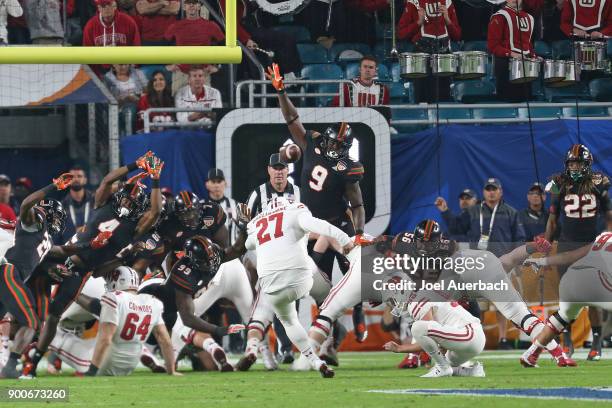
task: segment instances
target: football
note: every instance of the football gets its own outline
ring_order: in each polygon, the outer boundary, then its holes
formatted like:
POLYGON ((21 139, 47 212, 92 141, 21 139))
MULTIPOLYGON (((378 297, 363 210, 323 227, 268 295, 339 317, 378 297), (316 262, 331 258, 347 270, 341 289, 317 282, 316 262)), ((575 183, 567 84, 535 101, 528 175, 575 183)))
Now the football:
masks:
POLYGON ((302 154, 301 150, 299 146, 295 144, 290 144, 280 148, 279 152, 282 160, 288 163, 292 163, 296 162, 300 160, 302 154))

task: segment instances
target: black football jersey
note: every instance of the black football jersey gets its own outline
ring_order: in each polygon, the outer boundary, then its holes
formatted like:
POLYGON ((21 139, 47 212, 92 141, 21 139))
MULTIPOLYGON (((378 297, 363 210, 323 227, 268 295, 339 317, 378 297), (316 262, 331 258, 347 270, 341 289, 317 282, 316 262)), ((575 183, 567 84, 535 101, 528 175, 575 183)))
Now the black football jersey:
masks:
POLYGON ((85 226, 82 231, 77 232, 76 237, 70 242, 77 245, 82 244, 84 248, 76 253, 88 269, 92 269, 111 260, 122 250, 132 242, 138 221, 121 218, 119 218, 113 209, 111 203, 107 203, 101 207, 95 209, 90 219, 85 226), (108 232, 112 233, 106 245, 100 248, 95 249, 91 247, 91 242, 102 232, 108 232))
POLYGON ((553 195, 550 212, 556 215, 557 219, 561 219, 561 229, 560 242, 567 242, 588 243, 593 241, 597 235, 597 226, 598 216, 605 213, 611 209, 610 200, 608 193, 610 182, 607 177, 598 172, 592 175, 593 188, 585 193, 579 185, 563 183, 558 180, 554 180, 550 188, 553 195))
POLYGON ((7 262, 13 264, 20 275, 23 281, 27 280, 44 257, 51 248, 53 244, 52 240, 45 226, 42 230, 38 230, 31 232, 25 230, 18 220, 15 230, 15 244, 7 252, 5 256, 7 262))
POLYGON ((327 220, 343 216, 348 208, 348 204, 344 196, 346 184, 359 182, 363 177, 364 169, 362 164, 349 158, 342 159, 335 162, 326 158, 323 150, 319 145, 317 138, 313 138, 313 131, 307 131, 305 136, 306 142, 306 148, 304 153, 301 180, 302 202, 306 204, 315 217, 327 220))
POLYGON ((196 267, 193 266, 191 262, 187 257, 183 257, 175 263, 171 271, 169 279, 169 283, 175 288, 193 296, 201 289, 206 286, 215 275, 217 271, 202 271, 196 267))
POLYGON ((174 213, 158 227, 158 232, 169 245, 169 249, 176 251, 181 251, 184 245, 185 241, 194 236, 199 235, 204 236, 211 239, 220 228, 224 226, 226 219, 225 213, 219 204, 208 200, 201 200, 202 210, 201 218, 202 223, 200 228, 192 230, 192 229, 183 228, 179 220, 174 213))

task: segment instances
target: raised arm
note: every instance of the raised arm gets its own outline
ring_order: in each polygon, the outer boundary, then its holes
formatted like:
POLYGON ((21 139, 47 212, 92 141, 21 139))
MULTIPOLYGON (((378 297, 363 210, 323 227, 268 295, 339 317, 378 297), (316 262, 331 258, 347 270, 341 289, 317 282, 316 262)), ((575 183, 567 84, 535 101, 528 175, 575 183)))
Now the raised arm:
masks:
POLYGON ((56 190, 63 190, 70 186, 74 176, 70 173, 65 173, 53 180, 53 182, 47 186, 32 193, 23 200, 20 207, 19 217, 23 225, 31 225, 35 222, 33 207, 43 199, 52 191, 56 190))
POLYGON ((125 176, 130 172, 139 168, 147 171, 147 160, 153 157, 153 153, 149 151, 144 155, 142 156, 134 162, 111 171, 104 177, 95 193, 95 208, 99 208, 107 202, 111 194, 113 183, 119 180, 125 176))
POLYGON ((273 87, 277 90, 279 103, 283 116, 288 126, 292 138, 297 145, 303 150, 306 148, 306 131, 299 118, 299 114, 286 93, 284 87, 283 78, 280 74, 279 67, 275 62, 272 67, 268 67, 268 72, 266 73, 266 77, 271 80, 273 87))
POLYGON ((148 168, 152 182, 151 203, 150 209, 145 213, 143 215, 139 221, 135 231, 135 238, 137 238, 149 231, 157 221, 161 212, 162 206, 162 197, 160 189, 159 178, 164 165, 164 163, 159 158, 154 157, 151 164, 148 168))

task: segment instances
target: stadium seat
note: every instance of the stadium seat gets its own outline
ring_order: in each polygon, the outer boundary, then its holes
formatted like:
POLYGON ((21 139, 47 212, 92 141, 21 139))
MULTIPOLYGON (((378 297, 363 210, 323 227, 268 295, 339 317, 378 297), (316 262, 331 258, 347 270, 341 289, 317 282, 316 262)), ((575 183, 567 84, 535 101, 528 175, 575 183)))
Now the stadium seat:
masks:
POLYGON ((392 63, 390 72, 391 74, 392 81, 396 82, 401 81, 400 72, 400 64, 397 62, 393 62, 395 63, 392 63))
POLYGON ((392 105, 412 103, 413 86, 411 82, 401 83, 403 82, 393 82, 388 85, 390 94, 390 101, 392 105))
MULTIPOLYGON (((336 84, 316 84, 308 87, 308 92, 312 92, 316 89, 317 92, 326 93, 331 93, 338 94, 339 90, 339 86, 336 84)), ((325 107, 330 106, 333 98, 333 96, 323 96, 319 97, 316 97, 315 103, 317 107, 325 107)))
POLYGON ((608 39, 607 42, 607 55, 610 56, 612 55, 612 39, 608 39))
MULTIPOLYGON (((583 107, 579 106, 580 117, 603 117, 608 116, 608 109, 604 107, 583 107)), ((565 107, 561 109, 564 117, 576 117, 576 107, 565 107)))
POLYGON ((597 101, 612 101, 612 78, 601 78, 593 80, 589 83, 589 91, 592 98, 597 101))
POLYGON ((334 44, 330 50, 330 61, 337 61, 338 57, 342 51, 347 50, 353 50, 357 51, 363 55, 372 54, 372 50, 367 44, 359 43, 338 43, 334 44))
POLYGON ((559 41, 554 41, 551 46, 552 52, 552 59, 570 59, 572 54, 571 48, 571 44, 569 40, 561 40, 559 41))
MULTIPOLYGON (((543 107, 531 108, 531 106, 529 110, 532 118, 560 118, 562 115, 561 109, 557 107, 543 107)), ((523 118, 529 118, 528 108, 518 108, 518 117, 523 118)))
POLYGON ((557 88, 545 87, 544 91, 545 95, 545 100, 549 102, 556 102, 573 101, 577 96, 579 100, 591 100, 589 93, 587 85, 583 83, 579 83, 572 86, 557 88))
POLYGON ((451 52, 461 51, 462 49, 461 43, 459 42, 451 41, 450 44, 450 48, 451 52))
POLYGON ((290 34, 294 36, 297 43, 307 43, 311 41, 311 35, 309 31, 306 27, 297 25, 282 25, 278 26, 272 27, 272 29, 281 33, 286 33, 290 34))
POLYGON ((451 94, 455 101, 463 103, 471 103, 495 101, 495 86, 493 82, 486 80, 476 79, 478 80, 468 80, 456 82, 451 85, 451 94))
MULTIPOLYGON (((373 50, 374 56, 380 61, 378 62, 393 60, 395 63, 398 59, 392 58, 390 51, 391 51, 391 41, 386 41, 379 41, 375 46, 373 50)), ((414 48, 413 44, 405 41, 397 42, 397 48, 399 53, 408 52, 413 52, 414 48)))
POLYGON ((535 41, 535 45, 534 47, 536 55, 537 55, 546 59, 547 59, 551 58, 552 52, 550 47, 546 42, 542 41, 535 41))
POLYGON ((307 79, 343 79, 343 73, 341 69, 338 65, 334 64, 312 64, 303 66, 301 73, 302 78, 307 79))
MULTIPOLYGON (((544 89, 541 78, 538 78, 538 79, 532 82, 531 85, 532 96, 531 100, 543 101, 545 96, 544 91, 544 89)), ((541 72, 541 76, 543 75, 541 72)))
POLYGON ((477 109, 473 109, 473 117, 476 119, 501 118, 516 118, 518 115, 517 110, 513 108, 479 108, 477 109))
POLYGON ((301 59, 304 64, 316 64, 327 63, 329 60, 328 52, 327 49, 318 44, 297 44, 298 51, 301 59))
POLYGON ((381 63, 379 63, 377 67, 378 73, 378 80, 384 82, 391 82, 392 78, 388 68, 385 64, 381 63))
POLYGON ((487 47, 487 42, 485 41, 468 41, 464 43, 463 47, 463 51, 481 51, 488 52, 487 47))
POLYGON ((345 68, 344 69, 344 78, 347 79, 351 79, 356 77, 359 76, 359 69, 360 65, 359 62, 354 62, 347 64, 345 68))

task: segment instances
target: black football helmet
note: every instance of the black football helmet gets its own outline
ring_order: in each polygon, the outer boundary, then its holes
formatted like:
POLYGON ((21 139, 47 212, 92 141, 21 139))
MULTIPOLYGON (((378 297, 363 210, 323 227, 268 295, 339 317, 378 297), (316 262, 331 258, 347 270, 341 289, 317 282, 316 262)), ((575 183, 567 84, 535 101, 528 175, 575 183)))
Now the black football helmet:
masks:
POLYGON ((588 148, 581 144, 575 144, 567 151, 565 162, 565 171, 566 175, 576 182, 589 177, 592 173, 592 169, 593 157, 588 148), (570 170, 570 163, 579 163, 580 167, 578 169, 570 170))
POLYGON ((349 151, 353 142, 352 130, 349 124, 345 122, 342 122, 337 125, 327 128, 322 135, 322 147, 325 157, 330 160, 335 161, 348 157, 349 151))
POLYGON ((147 209, 149 202, 149 198, 145 190, 145 186, 137 182, 135 183, 125 183, 113 196, 113 200, 112 207, 119 218, 124 218, 132 220, 138 220, 147 209))
POLYGON ((214 275, 220 267, 222 261, 221 256, 221 249, 208 238, 198 235, 187 240, 184 245, 184 256, 188 258, 192 266, 202 272, 206 272, 211 275, 214 275))
POLYGON ((424 257, 447 256, 451 254, 452 242, 444 238, 439 224, 433 220, 428 219, 420 222, 416 227, 413 233, 413 237, 414 243, 413 247, 414 255, 424 257))
POLYGON ((174 197, 174 211, 182 226, 188 229, 194 230, 198 228, 202 225, 202 206, 200 200, 197 195, 189 191, 181 191, 174 197))
POLYGON ((53 199, 43 199, 34 207, 36 219, 39 225, 46 225, 48 232, 53 235, 61 234, 65 228, 66 213, 61 202, 53 199))

